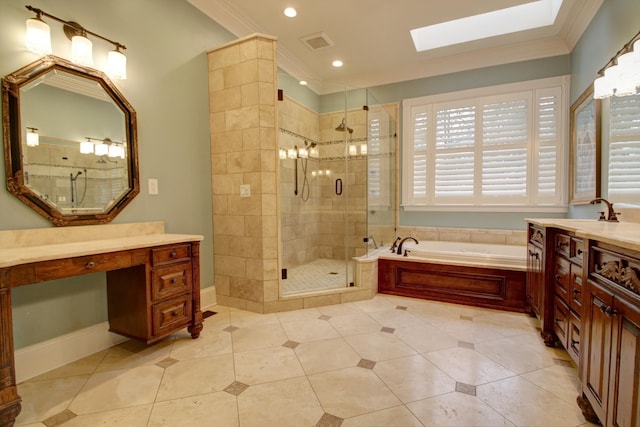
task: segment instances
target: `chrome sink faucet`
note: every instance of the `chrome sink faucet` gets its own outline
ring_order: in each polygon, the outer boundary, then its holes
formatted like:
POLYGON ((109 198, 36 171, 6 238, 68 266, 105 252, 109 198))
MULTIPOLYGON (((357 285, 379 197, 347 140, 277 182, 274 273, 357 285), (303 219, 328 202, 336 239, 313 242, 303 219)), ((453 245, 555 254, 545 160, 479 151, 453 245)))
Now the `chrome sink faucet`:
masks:
POLYGON ((415 238, 411 237, 407 237, 403 239, 402 239, 398 245, 396 254, 401 255, 402 253, 402 247, 404 243, 408 240, 413 240, 417 245, 418 243, 418 242, 415 238))
POLYGON ((599 221, 618 222, 617 214, 619 214, 615 212, 613 207, 613 203, 610 202, 603 198, 597 198, 590 201, 590 204, 594 204, 602 202, 606 204, 607 208, 607 213, 606 218, 604 212, 600 212, 599 221))

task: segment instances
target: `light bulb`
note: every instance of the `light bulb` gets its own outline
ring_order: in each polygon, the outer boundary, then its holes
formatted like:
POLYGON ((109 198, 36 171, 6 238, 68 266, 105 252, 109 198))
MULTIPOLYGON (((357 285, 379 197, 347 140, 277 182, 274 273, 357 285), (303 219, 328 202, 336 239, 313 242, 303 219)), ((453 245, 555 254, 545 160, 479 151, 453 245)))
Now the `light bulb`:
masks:
POLYGON ((107 155, 109 152, 109 146, 103 142, 102 142, 98 144, 95 144, 94 149, 95 154, 100 156, 101 155, 107 155))
POLYGON ((85 66, 93 66, 92 43, 88 38, 83 36, 72 36, 72 51, 71 56, 74 63, 85 66))
POLYGON ((127 60, 126 56, 116 48, 117 49, 108 52, 107 61, 107 74, 111 77, 115 79, 124 80, 127 78, 126 70, 126 66, 127 60))
POLYGON ((94 151, 94 145, 92 141, 87 140, 80 143, 80 153, 85 154, 92 154, 94 151))
POLYGON ((42 56, 52 54, 50 31, 50 27, 41 19, 39 17, 27 19, 26 24, 25 46, 32 52, 42 56))
POLYGON ((39 144, 39 134, 37 133, 37 129, 33 128, 27 128, 26 138, 26 142, 27 146, 32 147, 38 146, 39 144))

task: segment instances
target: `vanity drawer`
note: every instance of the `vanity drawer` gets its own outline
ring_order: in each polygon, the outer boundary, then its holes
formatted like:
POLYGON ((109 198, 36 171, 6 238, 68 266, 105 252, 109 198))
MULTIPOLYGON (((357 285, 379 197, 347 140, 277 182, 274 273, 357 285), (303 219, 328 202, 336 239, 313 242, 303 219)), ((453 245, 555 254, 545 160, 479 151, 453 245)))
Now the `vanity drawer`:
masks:
POLYGON ((563 234, 557 234, 555 240, 555 252, 568 258, 570 257, 570 245, 571 239, 569 235, 563 234))
POLYGON ((175 245, 152 249, 152 265, 159 265, 169 263, 184 261, 190 259, 191 255, 191 246, 187 244, 183 245, 175 245))
POLYGON ((192 306, 191 299, 191 295, 187 294, 152 306, 152 336, 157 337, 162 336, 173 332, 189 324, 191 319, 192 306))
POLYGON ((584 241, 578 238, 572 237, 571 240, 570 251, 571 257, 571 261, 577 264, 581 265, 583 264, 584 250, 584 241))
POLYGON ((569 303, 570 299, 571 285, 571 265, 568 260, 556 255, 555 262, 554 280, 555 286, 555 292, 565 303, 569 303))
POLYGON ((582 281, 582 267, 573 263, 571 266, 571 292, 569 304, 570 308, 576 312, 580 316, 582 316, 582 294, 583 290, 582 281))
POLYGON ((37 281, 44 281, 96 272, 109 271, 131 266, 132 260, 130 251, 121 252, 103 253, 99 254, 65 259, 40 262, 36 266, 36 275, 37 281))
POLYGON ((187 262, 186 263, 172 264, 165 267, 157 268, 152 270, 152 277, 151 296, 153 303, 167 298, 185 293, 191 292, 192 283, 191 270, 191 263, 187 262))

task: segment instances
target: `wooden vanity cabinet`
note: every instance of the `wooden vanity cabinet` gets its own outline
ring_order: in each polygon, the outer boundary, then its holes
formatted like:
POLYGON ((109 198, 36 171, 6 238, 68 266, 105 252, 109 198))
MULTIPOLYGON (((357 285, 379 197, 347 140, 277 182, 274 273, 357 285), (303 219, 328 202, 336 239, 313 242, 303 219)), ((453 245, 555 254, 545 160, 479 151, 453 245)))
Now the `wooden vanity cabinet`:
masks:
POLYGON ((620 248, 592 241, 589 251, 589 271, 585 292, 584 347, 581 362, 583 366, 582 375, 582 392, 590 404, 595 414, 604 426, 640 426, 640 289, 640 253, 627 251, 620 248))
POLYGON ((192 319, 193 268, 191 244, 180 244, 161 247, 140 251, 138 257, 150 258, 149 262, 123 269, 114 270, 107 273, 107 288, 110 331, 132 338, 149 343, 156 341, 189 325, 192 319), (147 286, 140 286, 139 283, 147 283, 147 286))

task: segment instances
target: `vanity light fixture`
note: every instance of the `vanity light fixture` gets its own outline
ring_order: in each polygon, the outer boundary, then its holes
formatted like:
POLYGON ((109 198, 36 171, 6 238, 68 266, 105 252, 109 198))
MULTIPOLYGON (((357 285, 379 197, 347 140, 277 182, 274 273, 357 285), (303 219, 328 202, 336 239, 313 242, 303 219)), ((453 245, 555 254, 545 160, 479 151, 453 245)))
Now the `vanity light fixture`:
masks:
POLYGON ((298 157, 301 158, 308 158, 309 156, 309 152, 307 148, 306 147, 302 147, 298 149, 298 157))
POLYGON ((50 28, 41 18, 41 12, 36 11, 36 17, 27 19, 26 24, 25 46, 31 51, 39 55, 48 55, 52 53, 51 43, 50 28))
POLYGON ((287 157, 291 159, 296 159, 297 157, 297 148, 289 148, 287 151, 287 157))
POLYGON ((596 99, 602 99, 614 96, 622 97, 632 95, 639 93, 640 83, 640 31, 629 42, 624 45, 622 49, 617 52, 602 69, 598 71, 599 76, 594 82, 594 92, 593 97, 596 99))
POLYGON ((37 131, 39 129, 31 127, 27 127, 26 139, 26 143, 28 147, 34 147, 39 145, 39 135, 37 131))
POLYGON ((367 155, 368 151, 368 148, 367 143, 361 143, 360 148, 360 154, 363 155, 367 155))
POLYGON ((350 144, 348 147, 348 152, 350 156, 356 156, 357 154, 357 148, 355 144, 350 144))
POLYGON ((63 24, 63 30, 65 34, 72 42, 71 53, 72 61, 78 64, 86 66, 93 66, 92 42, 86 37, 89 35, 99 38, 113 45, 115 49, 109 52, 107 56, 107 74, 115 79, 126 79, 126 58, 122 51, 127 48, 120 43, 109 39, 86 29, 76 22, 63 20, 40 9, 27 5, 26 8, 30 11, 35 13, 36 17, 27 20, 27 28, 25 44, 29 50, 39 55, 46 55, 52 52, 51 48, 50 27, 42 20, 42 16, 46 16, 63 24))
POLYGON ((283 160, 287 158, 287 150, 283 148, 280 148, 279 151, 279 157, 282 161, 283 160))
POLYGON ((80 152, 84 154, 94 154, 98 156, 119 157, 125 159, 125 143, 111 140, 110 138, 98 139, 99 138, 86 137, 86 141, 80 143, 80 152))

